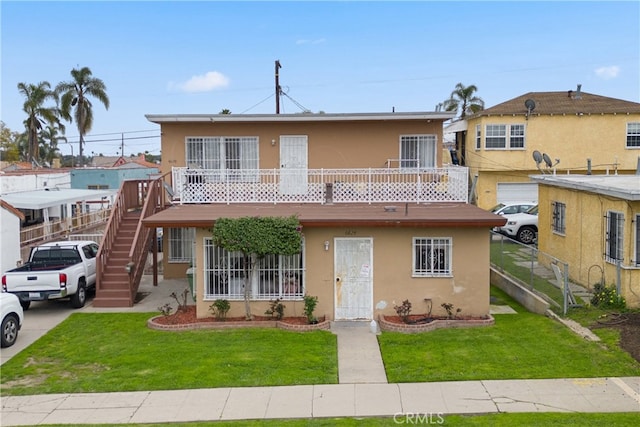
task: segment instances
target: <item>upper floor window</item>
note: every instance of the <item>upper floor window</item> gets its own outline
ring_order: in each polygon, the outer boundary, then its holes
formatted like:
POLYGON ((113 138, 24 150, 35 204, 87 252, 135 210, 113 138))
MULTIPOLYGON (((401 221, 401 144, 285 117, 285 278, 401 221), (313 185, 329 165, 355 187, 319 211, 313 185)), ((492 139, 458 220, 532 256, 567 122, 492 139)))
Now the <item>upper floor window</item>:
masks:
POLYGON ((481 148, 481 125, 476 125, 475 149, 478 150, 482 149, 481 148))
POLYGON ((487 124, 485 131, 485 149, 517 149, 524 148, 525 144, 525 126, 522 124, 505 125, 501 124, 487 124))
POLYGON ((606 217, 605 242, 605 259, 610 262, 615 262, 623 259, 623 246, 624 224, 624 215, 618 212, 608 211, 606 217))
POLYGON ((626 148, 640 148, 640 123, 636 122, 634 123, 627 123, 627 127, 626 148))
POLYGON ((405 135, 400 137, 400 162, 401 168, 432 168, 436 166, 436 135, 405 135))
POLYGON ((258 137, 188 137, 186 140, 186 147, 185 159, 187 167, 206 169, 223 170, 253 170, 258 169, 258 137))
POLYGON ((195 238, 195 228, 170 228, 168 238, 168 262, 183 263, 192 261, 192 249, 195 238))
POLYGON ((566 225, 565 216, 566 206, 564 203, 556 202, 552 202, 552 230, 557 233, 564 234, 566 225))
POLYGON ((452 255, 452 238, 416 238, 413 239, 413 277, 435 277, 450 276, 452 273, 451 263, 452 255))

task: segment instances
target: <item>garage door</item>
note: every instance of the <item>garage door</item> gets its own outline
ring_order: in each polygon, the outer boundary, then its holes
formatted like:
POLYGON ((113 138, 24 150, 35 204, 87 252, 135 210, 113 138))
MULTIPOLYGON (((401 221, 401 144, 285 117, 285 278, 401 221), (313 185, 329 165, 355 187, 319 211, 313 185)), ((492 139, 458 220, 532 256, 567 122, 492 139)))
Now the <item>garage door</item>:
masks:
POLYGON ((527 201, 538 202, 538 184, 534 183, 497 183, 497 202, 500 203, 527 201))

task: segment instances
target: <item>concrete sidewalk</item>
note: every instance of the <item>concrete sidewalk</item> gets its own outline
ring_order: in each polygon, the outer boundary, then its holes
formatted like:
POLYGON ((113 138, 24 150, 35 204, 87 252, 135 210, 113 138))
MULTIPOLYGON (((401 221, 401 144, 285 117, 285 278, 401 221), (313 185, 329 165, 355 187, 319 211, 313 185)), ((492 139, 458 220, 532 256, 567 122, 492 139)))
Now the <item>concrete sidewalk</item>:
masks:
POLYGON ((502 412, 640 412, 640 377, 625 378, 506 380, 392 384, 350 384, 241 388, 235 388, 83 394, 66 394, 2 397, 2 426, 49 424, 88 424, 184 422, 247 419, 317 418, 330 417, 402 417, 414 414, 431 415, 497 413, 502 412))

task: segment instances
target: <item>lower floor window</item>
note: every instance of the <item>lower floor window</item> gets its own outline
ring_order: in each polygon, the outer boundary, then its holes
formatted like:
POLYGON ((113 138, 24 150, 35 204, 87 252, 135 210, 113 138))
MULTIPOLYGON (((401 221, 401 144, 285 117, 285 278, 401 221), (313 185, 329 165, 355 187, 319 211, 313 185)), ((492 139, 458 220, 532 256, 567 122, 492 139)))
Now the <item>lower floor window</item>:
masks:
POLYGON ((251 300, 273 300, 277 299, 286 300, 301 299, 304 295, 304 281, 303 252, 292 256, 278 255, 269 255, 253 261, 246 261, 244 255, 240 252, 228 252, 223 248, 215 245, 213 239, 207 238, 204 245, 204 265, 205 299, 219 299, 240 300, 244 299, 245 271, 249 271, 253 273, 249 281, 251 300), (247 262, 251 268, 251 262, 257 262, 257 268, 244 269, 247 262))
POLYGON ((413 276, 425 277, 449 276, 452 274, 451 261, 451 250, 452 238, 413 238, 413 276))

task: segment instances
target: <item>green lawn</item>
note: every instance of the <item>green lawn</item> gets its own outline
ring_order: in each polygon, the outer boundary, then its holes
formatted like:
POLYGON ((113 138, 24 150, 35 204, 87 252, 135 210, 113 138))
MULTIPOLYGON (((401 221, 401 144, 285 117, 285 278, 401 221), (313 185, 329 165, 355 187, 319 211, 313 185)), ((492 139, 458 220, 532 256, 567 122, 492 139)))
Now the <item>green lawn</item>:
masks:
POLYGON ((78 392, 100 392, 244 386, 262 386, 337 383, 337 351, 336 336, 327 331, 297 333, 271 328, 254 328, 227 330, 206 330, 174 332, 147 329, 146 322, 154 313, 74 313, 54 329, 2 366, 1 389, 3 395, 78 392))
POLYGON ((528 312, 499 290, 492 287, 492 295, 515 308, 519 314, 494 315, 496 322, 494 326, 480 328, 439 330, 421 334, 384 333, 378 337, 389 382, 414 382, 495 379, 564 378, 619 376, 640 376, 640 365, 629 354, 618 348, 613 337, 603 343, 589 342, 570 331, 560 324, 546 317, 528 312))

